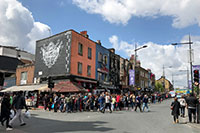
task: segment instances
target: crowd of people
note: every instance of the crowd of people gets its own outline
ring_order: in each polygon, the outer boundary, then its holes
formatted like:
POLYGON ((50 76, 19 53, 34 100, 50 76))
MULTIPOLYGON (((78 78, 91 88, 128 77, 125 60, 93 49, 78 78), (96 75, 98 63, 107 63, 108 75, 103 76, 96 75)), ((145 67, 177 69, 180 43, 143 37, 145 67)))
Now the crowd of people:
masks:
POLYGON ((161 102, 163 98, 164 99, 167 97, 162 97, 159 93, 158 95, 152 94, 153 95, 141 94, 137 95, 128 93, 118 94, 111 94, 107 92, 102 92, 101 94, 95 95, 90 93, 82 94, 76 94, 72 95, 66 94, 68 95, 61 94, 60 96, 57 94, 52 94, 54 95, 48 94, 50 95, 46 94, 42 98, 42 99, 45 111, 46 110, 48 109, 49 111, 54 110, 54 112, 58 112, 56 111, 63 112, 72 113, 72 112, 93 111, 98 111, 104 113, 106 109, 108 109, 111 114, 113 111, 124 110, 132 110, 137 111, 138 107, 142 113, 146 107, 147 111, 149 111, 148 103, 150 102, 155 103, 156 101, 161 102))
POLYGON ((20 120, 20 126, 22 126, 26 125, 26 124, 23 119, 22 114, 22 109, 26 108, 26 111, 28 111, 28 107, 27 106, 30 98, 34 100, 34 105, 30 104, 34 107, 38 107, 37 106, 42 104, 42 107, 44 107, 44 110, 64 113, 65 112, 70 113, 88 111, 97 111, 103 113, 108 112, 105 110, 107 110, 111 113, 114 111, 128 110, 137 111, 138 107, 140 112, 144 112, 145 111, 149 112, 149 103, 156 103, 156 101, 161 102, 163 98, 164 99, 167 98, 163 95, 157 94, 148 94, 143 93, 135 95, 134 93, 111 94, 108 92, 103 92, 99 94, 86 93, 82 94, 81 93, 77 94, 56 94, 58 93, 51 94, 47 94, 41 95, 39 96, 35 94, 30 96, 26 96, 26 94, 21 91, 17 93, 5 93, 3 97, 0 99, 1 105, 1 114, 0 119, 1 125, 5 126, 4 125, 5 120, 6 122, 6 130, 12 130, 13 128, 12 126, 14 122, 18 119, 20 120), (11 118, 11 114, 12 110, 14 113, 14 117, 11 118), (37 98, 37 103, 36 101, 37 98))
POLYGON ((179 116, 184 117, 185 117, 185 110, 187 107, 188 113, 189 121, 191 124, 193 118, 193 123, 194 122, 195 123, 196 123, 198 119, 197 119, 196 115, 197 117, 197 108, 198 102, 200 102, 192 92, 191 94, 186 96, 187 95, 182 95, 180 99, 179 100, 176 96, 171 104, 171 108, 172 112, 171 113, 173 116, 174 121, 172 122, 177 123, 179 123, 179 116), (192 119, 192 115, 193 117, 192 119))

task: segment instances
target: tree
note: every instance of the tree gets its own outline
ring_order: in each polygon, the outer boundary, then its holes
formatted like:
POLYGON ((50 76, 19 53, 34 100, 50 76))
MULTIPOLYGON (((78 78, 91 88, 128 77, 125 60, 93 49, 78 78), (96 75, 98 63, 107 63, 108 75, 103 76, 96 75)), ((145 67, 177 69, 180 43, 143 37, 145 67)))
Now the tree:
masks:
POLYGON ((160 92, 164 92, 164 90, 163 86, 160 82, 156 82, 155 85, 155 90, 160 92))

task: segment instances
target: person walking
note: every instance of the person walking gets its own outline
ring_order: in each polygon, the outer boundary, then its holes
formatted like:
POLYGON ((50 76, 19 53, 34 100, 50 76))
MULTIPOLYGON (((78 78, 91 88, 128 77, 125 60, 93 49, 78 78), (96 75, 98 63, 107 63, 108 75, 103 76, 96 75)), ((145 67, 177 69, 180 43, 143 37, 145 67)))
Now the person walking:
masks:
POLYGON ((26 105, 25 99, 23 95, 23 91, 19 91, 21 92, 18 92, 17 96, 14 98, 13 102, 12 107, 15 111, 16 113, 14 117, 9 123, 9 127, 12 128, 11 124, 12 126, 15 120, 16 122, 16 119, 19 119, 20 121, 20 126, 22 126, 26 125, 26 124, 22 118, 22 110, 25 106, 26 112, 28 111, 28 107, 26 105))
POLYGON ((44 95, 43 100, 44 110, 46 110, 48 106, 48 95, 46 93, 45 96, 44 95))
POLYGON ((101 94, 98 100, 99 104, 99 111, 103 113, 104 113, 104 103, 105 101, 104 94, 101 94))
POLYGON ((180 102, 179 104, 178 99, 179 98, 175 97, 173 102, 171 104, 171 110, 172 110, 171 114, 172 114, 174 119, 174 123, 179 123, 180 107, 180 102))
POLYGON ((186 101, 184 97, 184 95, 182 95, 180 99, 178 101, 180 102, 181 116, 181 117, 185 117, 185 113, 186 101))
POLYGON ((109 92, 106 92, 105 101, 105 106, 104 113, 106 108, 107 109, 108 106, 111 114, 112 113, 111 106, 111 96, 107 93, 109 92))
POLYGON ((186 105, 188 110, 189 122, 192 122, 192 113, 193 115, 193 120, 194 118, 193 122, 196 123, 196 109, 198 100, 197 99, 194 95, 192 92, 188 98, 186 98, 186 102, 187 104, 186 105))
POLYGON ((54 97, 54 112, 57 112, 59 102, 59 98, 57 94, 55 92, 54 97))
POLYGON ((1 114, 0 119, 2 126, 4 125, 4 121, 6 121, 6 130, 9 131, 7 130, 12 130, 12 128, 9 124, 10 114, 11 105, 10 102, 10 98, 9 94, 5 93, 1 104, 1 114))
POLYGON ((141 95, 137 95, 139 96, 136 96, 136 102, 135 111, 137 111, 137 107, 139 107, 140 111, 141 112, 142 112, 141 107, 141 95))
POLYGON ((146 95, 144 95, 143 102, 143 113, 146 106, 148 112, 149 112, 148 101, 148 96, 146 95))

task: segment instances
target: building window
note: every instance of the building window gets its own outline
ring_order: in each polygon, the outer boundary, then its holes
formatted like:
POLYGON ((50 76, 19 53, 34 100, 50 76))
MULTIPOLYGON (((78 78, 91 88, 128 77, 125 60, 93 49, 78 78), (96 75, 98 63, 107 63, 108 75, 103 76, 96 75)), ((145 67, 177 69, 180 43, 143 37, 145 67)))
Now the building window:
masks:
POLYGON ((82 63, 78 62, 78 74, 82 74, 82 63))
POLYGON ((102 79, 102 73, 98 72, 98 81, 101 81, 102 79))
POLYGON ((27 84, 27 72, 21 72, 21 79, 20 84, 22 85, 23 84, 27 84))
POLYGON ((88 58, 91 59, 92 57, 92 49, 90 48, 88 48, 88 58))
POLYGON ((103 57, 102 53, 99 52, 98 55, 98 61, 101 62, 103 61, 103 59, 102 55, 103 57))
POLYGON ((87 75, 90 76, 91 76, 91 66, 89 64, 87 67, 87 75))
POLYGON ((107 83, 108 79, 108 76, 109 75, 105 74, 104 82, 105 80, 107 83))
POLYGON ((103 62, 106 66, 107 64, 107 56, 105 54, 103 58, 103 62))
POLYGON ((78 54, 82 56, 83 54, 83 45, 80 43, 78 43, 78 54))

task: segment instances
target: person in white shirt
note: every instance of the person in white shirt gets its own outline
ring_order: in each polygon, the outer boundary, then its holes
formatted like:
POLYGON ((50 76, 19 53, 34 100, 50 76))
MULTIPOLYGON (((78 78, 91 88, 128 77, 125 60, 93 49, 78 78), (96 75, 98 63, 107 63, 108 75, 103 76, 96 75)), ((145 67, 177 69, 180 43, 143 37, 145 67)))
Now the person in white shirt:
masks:
POLYGON ((109 96, 108 92, 106 92, 105 101, 105 108, 106 110, 108 106, 111 114, 112 113, 111 106, 111 99, 112 99, 110 95, 109 96))
POLYGON ((184 97, 184 96, 183 94, 179 100, 178 100, 180 103, 181 108, 180 106, 181 112, 181 117, 185 117, 185 113, 186 101, 184 97))

